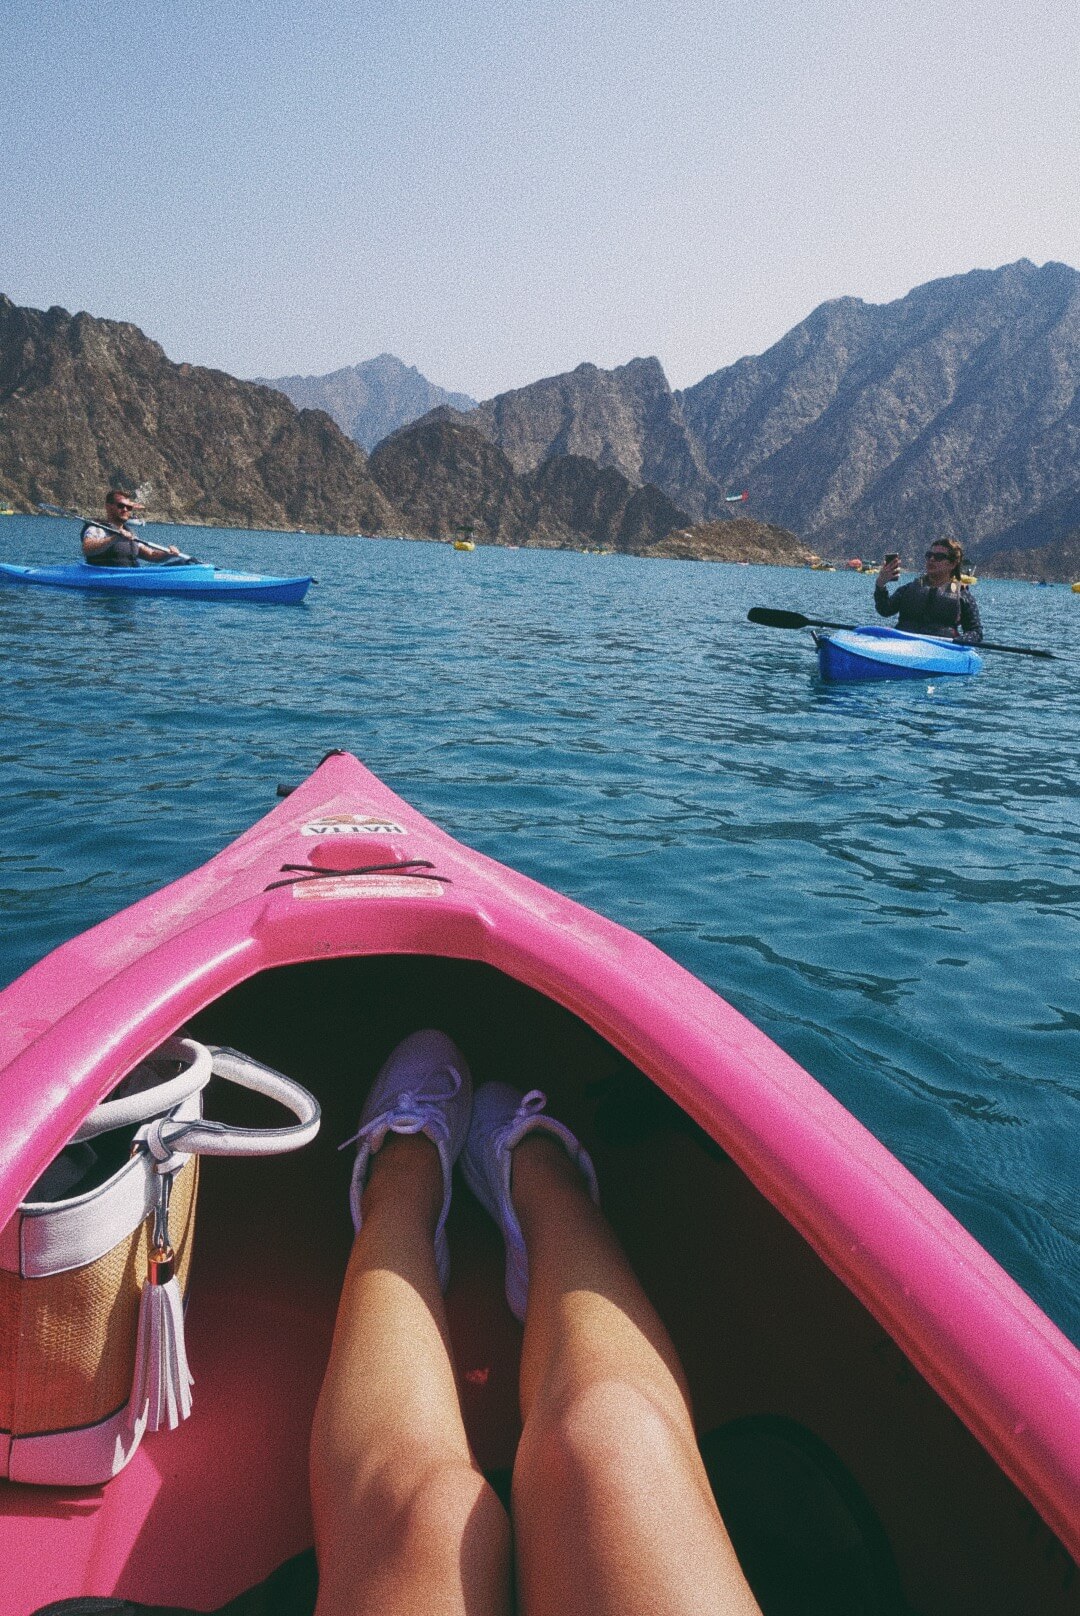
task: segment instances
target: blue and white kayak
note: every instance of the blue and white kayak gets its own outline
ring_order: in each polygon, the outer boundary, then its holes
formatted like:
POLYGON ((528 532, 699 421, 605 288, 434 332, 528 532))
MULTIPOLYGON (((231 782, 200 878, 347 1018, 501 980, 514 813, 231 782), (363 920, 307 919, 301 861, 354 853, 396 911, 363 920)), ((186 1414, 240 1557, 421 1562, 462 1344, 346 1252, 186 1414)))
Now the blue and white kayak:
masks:
POLYGON ((924 679, 928 677, 970 675, 981 671, 983 659, 973 647, 936 637, 906 633, 884 625, 869 625, 855 629, 813 631, 821 676, 831 681, 924 679))
POLYGON ((0 563, 0 582, 39 585, 55 588, 129 594, 169 595, 198 600, 225 600, 282 603, 297 603, 303 599, 313 579, 309 576, 285 577, 224 571, 208 564, 167 565, 154 563, 132 568, 93 566, 81 561, 67 564, 39 566, 0 563))

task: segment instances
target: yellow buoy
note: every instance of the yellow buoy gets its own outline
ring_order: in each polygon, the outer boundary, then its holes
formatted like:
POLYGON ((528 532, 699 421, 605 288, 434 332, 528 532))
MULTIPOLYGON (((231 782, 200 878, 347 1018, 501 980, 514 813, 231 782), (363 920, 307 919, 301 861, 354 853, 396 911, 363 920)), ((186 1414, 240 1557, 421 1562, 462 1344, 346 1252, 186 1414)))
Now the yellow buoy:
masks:
POLYGON ((973 586, 978 582, 977 577, 973 574, 962 574, 960 578, 960 583, 965 586, 973 586))
POLYGON ((1072 592, 1080 594, 1080 581, 1076 581, 1071 586, 1072 592))
POLYGON ((475 542, 468 540, 459 540, 454 541, 453 546, 455 550, 462 551, 473 551, 475 548, 475 542))

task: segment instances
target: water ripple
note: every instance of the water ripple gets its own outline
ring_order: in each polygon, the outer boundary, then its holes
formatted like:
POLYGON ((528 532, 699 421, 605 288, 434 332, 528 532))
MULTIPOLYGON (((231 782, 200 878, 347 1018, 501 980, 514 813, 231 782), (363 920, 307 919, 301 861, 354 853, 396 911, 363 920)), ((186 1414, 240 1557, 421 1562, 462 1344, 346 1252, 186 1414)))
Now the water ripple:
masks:
MULTIPOLYGON (((461 839, 641 931, 731 1000, 821 1080, 919 1175, 1075 1339, 1080 1339, 1080 1230, 1073 1145, 1080 1122, 1080 996, 1075 943, 1080 901, 1080 715, 1080 600, 1064 589, 980 584, 980 609, 994 639, 1056 649, 1054 664, 990 654, 975 681, 829 687, 816 680, 810 637, 751 628, 748 606, 765 603, 843 622, 871 617, 868 581, 858 577, 521 551, 458 553, 439 545, 207 531, 198 548, 231 566, 313 572, 324 581, 302 609, 282 610, 69 597, 27 590, 0 589, 5 654, 0 675, 0 800, 7 832, 0 856, 0 980, 8 980, 54 944, 200 862, 272 805, 276 782, 302 778, 329 747, 349 746, 394 788, 461 839)), ((0 529, 4 559, 60 559, 76 537, 71 524, 7 518, 0 529)))

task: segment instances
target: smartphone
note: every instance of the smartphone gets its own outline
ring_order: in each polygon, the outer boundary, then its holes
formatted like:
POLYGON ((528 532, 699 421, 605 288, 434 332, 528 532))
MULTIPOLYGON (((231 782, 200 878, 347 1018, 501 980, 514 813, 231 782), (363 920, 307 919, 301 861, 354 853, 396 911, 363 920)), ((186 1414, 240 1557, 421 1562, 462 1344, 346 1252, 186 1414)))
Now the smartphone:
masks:
POLYGON ((884 558, 885 564, 899 560, 899 553, 895 552, 887 552, 884 558))

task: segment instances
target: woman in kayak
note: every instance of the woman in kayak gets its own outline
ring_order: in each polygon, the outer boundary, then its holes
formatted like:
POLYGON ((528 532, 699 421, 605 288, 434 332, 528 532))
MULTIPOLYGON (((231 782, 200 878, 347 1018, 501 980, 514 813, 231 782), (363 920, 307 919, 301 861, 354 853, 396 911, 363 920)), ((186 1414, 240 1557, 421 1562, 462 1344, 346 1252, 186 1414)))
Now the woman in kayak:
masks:
POLYGON ((600 1210, 593 1164, 570 1130, 544 1112, 544 1096, 489 1082, 475 1093, 462 1055, 442 1032, 415 1032, 394 1051, 376 1078, 361 1118, 351 1194, 356 1231, 312 1435, 311 1486, 319 1576, 317 1616, 413 1616, 416 1611, 509 1616, 516 1581, 517 1607, 529 1616, 719 1613, 761 1616, 721 1521, 697 1447, 684 1374, 672 1344, 600 1210), (506 1300, 525 1325, 519 1388, 524 1426, 514 1466, 510 1520, 470 1451, 461 1411, 443 1301, 449 1263, 445 1229, 454 1161, 460 1157, 466 1182, 499 1226, 506 1244, 506 1300))
POLYGON ((134 567, 139 565, 140 559, 159 562, 167 561, 181 554, 175 545, 167 547, 150 546, 140 541, 127 525, 127 518, 140 508, 132 498, 121 490, 113 489, 107 493, 105 503, 107 524, 87 523, 82 527, 81 540, 84 560, 91 565, 114 567, 134 567))
POLYGON ((898 628, 904 632, 947 638, 961 643, 977 645, 982 642, 982 628, 978 608, 969 589, 961 583, 963 552, 959 543, 949 538, 932 541, 926 553, 926 569, 923 576, 890 593, 888 585, 896 581, 900 571, 899 555, 887 555, 875 581, 874 602, 877 612, 884 617, 899 614, 898 628))

